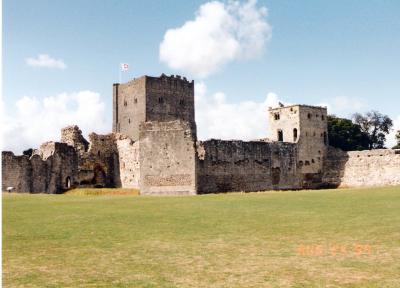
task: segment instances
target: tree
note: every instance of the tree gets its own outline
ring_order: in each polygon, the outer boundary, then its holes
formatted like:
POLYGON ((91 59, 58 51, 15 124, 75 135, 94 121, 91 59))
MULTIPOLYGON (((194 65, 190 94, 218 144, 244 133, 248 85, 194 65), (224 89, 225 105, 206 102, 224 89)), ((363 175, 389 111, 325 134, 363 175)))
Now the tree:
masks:
POLYGON ((385 148, 384 145, 386 140, 386 136, 390 131, 390 130, 393 125, 393 121, 386 115, 384 115, 377 111, 371 111, 363 115, 359 113, 355 113, 353 116, 354 123, 360 125, 361 131, 368 135, 368 149, 374 149, 385 148))
POLYGON ((341 118, 337 117, 334 115, 328 115, 327 119, 329 140, 329 144, 334 147, 339 148, 345 151, 359 150, 363 150, 368 149, 368 135, 361 131, 361 127, 353 122, 349 119, 341 118))
POLYGON ((394 147, 391 148, 394 149, 400 149, 400 130, 397 130, 397 132, 395 136, 397 143, 394 147))

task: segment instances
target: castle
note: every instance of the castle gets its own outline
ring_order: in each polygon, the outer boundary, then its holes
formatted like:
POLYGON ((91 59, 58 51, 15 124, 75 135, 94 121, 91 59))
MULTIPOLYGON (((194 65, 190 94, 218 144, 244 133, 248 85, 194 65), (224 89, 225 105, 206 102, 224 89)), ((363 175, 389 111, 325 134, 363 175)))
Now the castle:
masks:
POLYGON ((123 84, 113 84, 113 116, 112 133, 106 135, 90 134, 88 142, 76 125, 62 129, 60 142, 45 142, 30 155, 15 156, 12 152, 2 151, 2 192, 13 186, 15 192, 46 193, 60 193, 75 187, 108 187, 139 188, 142 195, 188 195, 234 191, 253 191, 355 186, 400 185, 400 150, 389 149, 346 152, 330 147, 327 129, 327 108, 297 104, 268 109, 270 131, 269 139, 253 141, 227 140, 216 140, 198 141, 196 133, 194 94, 194 82, 179 76, 167 76, 163 74, 159 77, 143 76, 123 84))

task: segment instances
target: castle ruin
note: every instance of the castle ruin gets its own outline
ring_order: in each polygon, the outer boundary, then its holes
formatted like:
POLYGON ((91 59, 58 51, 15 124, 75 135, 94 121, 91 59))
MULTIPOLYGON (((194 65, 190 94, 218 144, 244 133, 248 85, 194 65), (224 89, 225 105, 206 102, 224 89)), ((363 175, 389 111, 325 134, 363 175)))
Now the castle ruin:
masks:
POLYGON ((269 139, 253 141, 229 140, 214 140, 198 141, 195 120, 194 93, 194 82, 179 76, 167 76, 163 74, 159 77, 144 76, 122 84, 113 84, 113 116, 112 133, 106 135, 90 134, 87 142, 78 126, 70 126, 62 129, 60 142, 46 142, 30 155, 15 156, 12 152, 2 152, 2 191, 6 191, 8 187, 13 187, 16 192, 43 193, 60 193, 75 187, 109 187, 138 188, 141 195, 188 195, 234 191, 284 190, 312 188, 400 185, 400 150, 388 149, 346 152, 330 147, 327 129, 327 108, 304 105, 294 105, 271 108, 267 111, 269 119, 269 139))

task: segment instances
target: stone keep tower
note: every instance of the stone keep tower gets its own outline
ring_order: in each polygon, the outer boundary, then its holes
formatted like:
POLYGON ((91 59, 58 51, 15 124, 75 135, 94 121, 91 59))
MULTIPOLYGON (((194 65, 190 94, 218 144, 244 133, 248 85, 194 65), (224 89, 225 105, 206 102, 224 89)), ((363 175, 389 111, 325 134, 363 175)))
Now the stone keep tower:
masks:
POLYGON ((194 81, 188 82, 185 77, 177 76, 173 75, 169 77, 163 74, 159 77, 143 76, 122 84, 113 84, 113 132, 118 132, 129 136, 135 141, 139 139, 139 128, 141 123, 152 121, 164 122, 178 120, 189 122, 193 132, 196 132, 195 126, 194 97, 194 81))
POLYGON ((328 147, 327 128, 327 111, 326 107, 322 107, 302 105, 290 105, 292 106, 280 107, 269 110, 270 139, 274 141, 297 143, 297 166, 301 173, 308 174, 321 173, 324 158, 328 147))

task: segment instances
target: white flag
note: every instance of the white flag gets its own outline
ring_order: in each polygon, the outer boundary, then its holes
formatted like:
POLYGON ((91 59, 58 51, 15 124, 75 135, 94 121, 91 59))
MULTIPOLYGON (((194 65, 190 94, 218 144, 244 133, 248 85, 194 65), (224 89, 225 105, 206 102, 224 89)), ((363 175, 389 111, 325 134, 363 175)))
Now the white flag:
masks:
POLYGON ((121 71, 127 71, 129 69, 129 65, 126 63, 121 63, 121 71))

